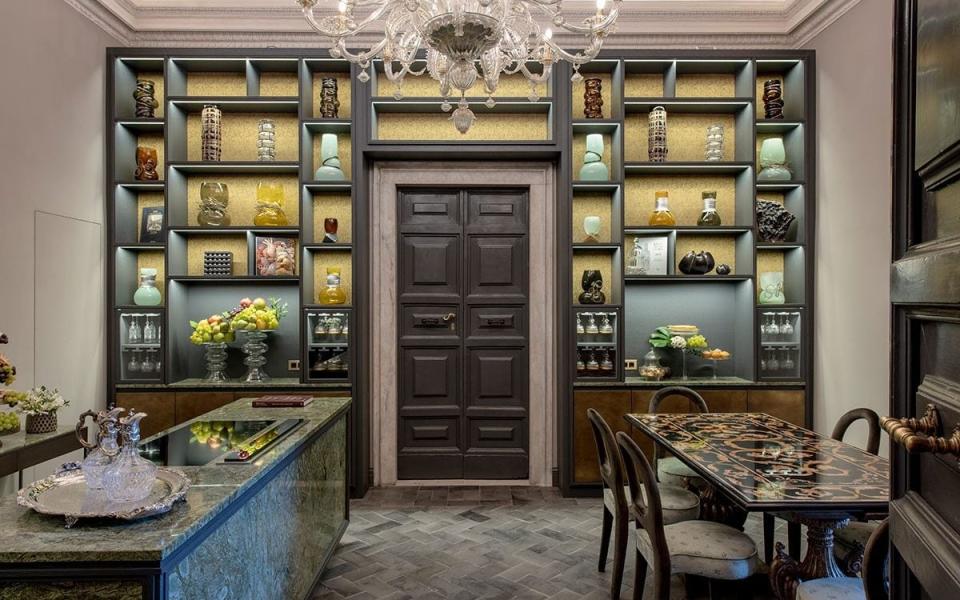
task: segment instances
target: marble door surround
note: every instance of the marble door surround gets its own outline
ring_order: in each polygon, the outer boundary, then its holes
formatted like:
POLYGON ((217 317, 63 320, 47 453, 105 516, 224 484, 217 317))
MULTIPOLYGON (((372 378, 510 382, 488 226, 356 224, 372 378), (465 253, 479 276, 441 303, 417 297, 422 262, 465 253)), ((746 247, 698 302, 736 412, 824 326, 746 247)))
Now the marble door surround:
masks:
POLYGON ((397 314, 397 188, 405 186, 505 187, 527 188, 529 194, 529 479, 511 484, 552 485, 552 470, 556 462, 556 332, 554 327, 556 266, 555 254, 556 186, 554 165, 546 162, 384 162, 373 165, 370 195, 370 314, 372 349, 370 365, 371 460, 375 486, 417 484, 397 479, 397 391, 398 387, 397 314))

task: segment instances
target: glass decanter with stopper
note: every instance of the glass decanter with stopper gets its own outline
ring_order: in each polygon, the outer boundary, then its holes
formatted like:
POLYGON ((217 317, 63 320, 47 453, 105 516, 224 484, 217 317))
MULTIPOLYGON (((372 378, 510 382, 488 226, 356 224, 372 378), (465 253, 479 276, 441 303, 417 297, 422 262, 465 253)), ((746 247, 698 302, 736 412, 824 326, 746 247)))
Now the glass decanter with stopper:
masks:
POLYGON ((341 287, 340 269, 333 267, 327 267, 327 283, 326 288, 319 293, 318 302, 325 305, 342 304, 346 304, 346 294, 341 287))
POLYGON ((125 410, 119 406, 109 411, 87 411, 80 415, 76 428, 76 435, 79 442, 83 447, 90 451, 81 463, 81 470, 84 476, 86 486, 90 489, 103 489, 105 472, 119 452, 119 446, 117 441, 118 427, 118 417, 125 410), (87 416, 94 418, 98 429, 97 439, 96 443, 89 442, 85 434, 84 426, 87 416))
POLYGON ((282 184, 259 182, 257 188, 257 213, 254 219, 254 224, 258 226, 284 226, 288 225, 288 219, 284 212, 283 207, 285 201, 284 194, 284 190, 282 184))
POLYGON ((703 205, 703 210, 698 219, 697 224, 699 226, 717 227, 722 224, 719 214, 716 207, 717 200, 715 191, 706 191, 702 193, 703 205))
POLYGON ((229 202, 229 189, 227 184, 218 182, 202 182, 200 186, 200 204, 197 219, 199 224, 203 226, 230 226, 231 218, 227 211, 229 202))
POLYGON ((669 195, 667 191, 657 191, 655 195, 655 207, 649 218, 649 226, 672 226, 676 225, 676 220, 669 208, 669 195))
POLYGON ((109 499, 116 502, 136 502, 144 499, 150 495, 155 481, 157 468, 155 464, 141 457, 138 451, 138 444, 141 438, 140 421, 147 415, 141 412, 136 413, 132 412, 119 420, 122 445, 120 452, 104 474, 104 488, 109 499))
POLYGON ((153 268, 141 268, 139 276, 139 286, 133 295, 134 304, 140 306, 157 306, 161 304, 162 300, 160 290, 156 287, 157 269, 153 268))

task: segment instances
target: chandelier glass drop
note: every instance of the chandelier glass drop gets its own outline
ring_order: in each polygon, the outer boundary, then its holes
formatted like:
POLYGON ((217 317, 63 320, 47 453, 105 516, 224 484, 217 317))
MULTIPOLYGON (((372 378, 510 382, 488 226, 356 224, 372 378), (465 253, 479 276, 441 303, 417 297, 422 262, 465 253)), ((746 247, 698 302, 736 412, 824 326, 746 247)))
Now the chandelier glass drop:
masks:
POLYGON ((580 66, 596 57, 607 35, 612 32, 620 10, 621 0, 598 0, 593 14, 569 19, 562 7, 563 0, 342 0, 333 16, 318 16, 313 12, 320 0, 296 0, 311 26, 332 41, 331 56, 346 59, 361 66, 360 81, 368 81, 370 61, 382 59, 385 77, 396 86, 394 98, 403 98, 402 85, 406 75, 419 76, 427 73, 438 82, 443 111, 452 111, 451 98, 460 97, 451 117, 460 133, 466 133, 476 118, 467 101, 467 92, 482 78, 486 99, 485 106, 493 108, 500 75, 522 73, 530 85, 529 101, 538 101, 537 87, 548 80, 556 61, 566 60, 573 65, 573 81, 581 81, 580 66), (383 37, 367 50, 354 53, 348 50, 348 40, 371 27, 375 23, 383 23, 383 37), (585 43, 581 49, 569 53, 554 42, 552 28, 583 36, 585 43), (426 64, 417 63, 418 53, 425 49, 426 64))

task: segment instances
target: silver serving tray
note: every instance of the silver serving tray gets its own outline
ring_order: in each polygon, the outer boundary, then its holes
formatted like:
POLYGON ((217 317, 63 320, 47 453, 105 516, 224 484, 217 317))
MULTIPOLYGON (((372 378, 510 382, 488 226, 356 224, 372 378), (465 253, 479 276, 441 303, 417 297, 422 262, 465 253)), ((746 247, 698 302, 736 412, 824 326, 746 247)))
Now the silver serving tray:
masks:
POLYGON ((137 502, 117 502, 109 500, 103 490, 88 489, 79 466, 65 465, 64 470, 31 484, 18 492, 18 504, 42 514, 61 516, 65 518, 67 528, 72 527, 80 518, 135 520, 168 512, 179 501, 184 499, 189 486, 187 477, 178 471, 166 468, 158 468, 152 492, 144 499, 137 502))

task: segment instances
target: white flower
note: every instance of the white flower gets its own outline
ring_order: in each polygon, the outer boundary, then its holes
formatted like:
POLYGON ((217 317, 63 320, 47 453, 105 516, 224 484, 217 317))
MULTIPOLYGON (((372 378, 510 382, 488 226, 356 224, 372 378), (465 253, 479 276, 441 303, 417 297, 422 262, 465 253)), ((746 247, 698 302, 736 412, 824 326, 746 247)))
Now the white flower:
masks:
POLYGON ((27 393, 25 398, 18 403, 17 408, 21 411, 29 415, 36 415, 52 413, 69 404, 67 400, 63 397, 57 389, 50 390, 44 386, 40 386, 31 390, 27 393))
POLYGON ((670 344, 672 348, 678 349, 682 350, 686 348, 687 344, 686 340, 680 336, 673 336, 670 340, 670 344))

